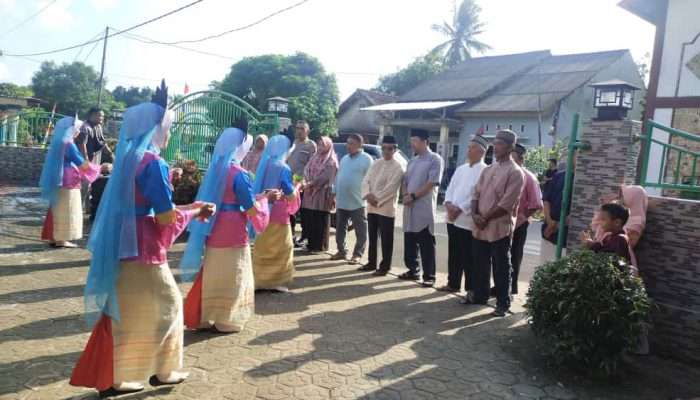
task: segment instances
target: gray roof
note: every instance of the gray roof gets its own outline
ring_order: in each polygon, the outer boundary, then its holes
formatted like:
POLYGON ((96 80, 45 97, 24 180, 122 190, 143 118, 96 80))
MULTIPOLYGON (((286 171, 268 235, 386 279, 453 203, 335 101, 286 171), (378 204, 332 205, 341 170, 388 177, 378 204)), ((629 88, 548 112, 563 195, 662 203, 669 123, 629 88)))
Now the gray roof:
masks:
POLYGON ((612 51, 569 55, 551 56, 543 60, 537 65, 520 75, 481 101, 467 105, 456 110, 459 113, 484 112, 535 112, 539 110, 548 110, 572 92, 590 81, 596 74, 616 61, 629 51, 626 50, 612 51))
POLYGON ((403 102, 422 101, 464 100, 477 99, 484 96, 517 74, 522 72, 551 56, 550 51, 537 51, 526 53, 500 56, 482 57, 474 58, 464 62, 424 82, 400 97, 399 101, 403 102))

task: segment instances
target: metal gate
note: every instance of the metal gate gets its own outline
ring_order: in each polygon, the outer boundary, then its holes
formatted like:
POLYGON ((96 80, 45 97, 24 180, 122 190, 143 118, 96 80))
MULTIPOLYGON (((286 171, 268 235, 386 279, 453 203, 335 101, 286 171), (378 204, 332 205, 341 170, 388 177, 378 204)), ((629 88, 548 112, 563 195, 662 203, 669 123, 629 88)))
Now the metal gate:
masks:
POLYGON ((196 161, 199 168, 207 168, 217 138, 224 128, 232 126, 235 121, 243 116, 248 122, 248 132, 254 136, 262 133, 273 134, 279 132, 279 120, 277 114, 266 114, 258 112, 254 107, 238 97, 221 91, 203 91, 190 94, 172 104, 170 108, 175 114, 169 145, 162 155, 170 163, 188 159, 196 161))
POLYGON ((0 145, 9 146, 45 146, 50 138, 52 129, 56 122, 66 116, 61 114, 48 112, 41 109, 29 109, 13 115, 9 115, 0 117, 0 145))

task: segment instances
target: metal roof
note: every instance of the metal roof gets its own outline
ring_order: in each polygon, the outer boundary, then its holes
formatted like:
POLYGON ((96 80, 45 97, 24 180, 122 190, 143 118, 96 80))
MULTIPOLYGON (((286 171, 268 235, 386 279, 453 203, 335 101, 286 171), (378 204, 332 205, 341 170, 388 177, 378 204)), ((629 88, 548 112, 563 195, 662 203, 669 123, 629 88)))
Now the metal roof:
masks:
POLYGON ((626 54, 628 50, 618 50, 605 52, 555 56, 551 56, 521 75, 516 77, 509 83, 481 101, 458 109, 457 113, 494 112, 533 112, 550 109, 559 101, 566 97, 573 91, 589 82, 598 72, 610 65, 626 54))
POLYGON ((479 98, 494 90, 497 86, 502 84, 513 76, 535 65, 539 62, 551 56, 550 51, 538 51, 509 55, 472 58, 422 83, 399 98, 400 102, 421 102, 430 101, 467 100, 479 98))
POLYGON ((466 103, 463 101, 436 101, 432 102, 415 102, 395 103, 391 103, 361 108, 362 111, 397 111, 420 110, 431 110, 449 107, 466 103))

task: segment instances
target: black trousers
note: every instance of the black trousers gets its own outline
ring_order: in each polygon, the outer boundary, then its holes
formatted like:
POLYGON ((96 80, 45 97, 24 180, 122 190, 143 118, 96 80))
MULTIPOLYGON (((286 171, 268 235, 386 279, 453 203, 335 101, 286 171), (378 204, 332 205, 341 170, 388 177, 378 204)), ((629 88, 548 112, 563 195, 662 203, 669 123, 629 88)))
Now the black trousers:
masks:
POLYGON ((511 237, 509 236, 494 242, 485 241, 473 239, 473 250, 475 254, 475 261, 473 286, 474 300, 482 303, 486 303, 489 297, 490 287, 490 277, 492 269, 493 271, 493 277, 496 291, 497 307, 504 309, 510 309, 511 268, 510 257, 511 237))
POLYGON ((294 238, 295 231, 297 223, 299 223, 301 228, 301 234, 298 240, 301 241, 308 239, 308 222, 309 218, 307 214, 312 210, 304 208, 300 208, 296 215, 290 215, 290 223, 292 231, 293 237, 294 238))
POLYGON ((369 244, 368 259, 368 264, 376 269, 379 265, 379 270, 386 271, 390 270, 392 262, 394 233, 395 218, 388 217, 372 213, 368 213, 367 217, 368 225, 369 244), (378 239, 381 239, 382 261, 377 265, 378 253, 378 239))
POLYGON ((528 230, 529 222, 525 222, 520 227, 516 228, 513 235, 511 251, 512 278, 511 291, 512 294, 518 294, 518 278, 524 252, 524 247, 526 243, 528 230))
MULTIPOLYGON (((307 234, 304 221, 304 216, 309 210, 304 208, 300 208, 298 212, 294 215, 290 215, 290 225, 292 232, 292 237, 294 241, 296 237, 295 234, 295 230, 298 222, 301 226, 301 235, 299 241, 307 239, 307 234)), ((303 201, 304 194, 302 191, 300 194, 300 201, 303 201)))
POLYGON ((436 244, 434 235, 430 233, 427 227, 419 232, 404 232, 404 262, 410 273, 414 274, 418 274, 420 270, 418 255, 420 250, 420 259, 422 264, 423 276, 423 280, 434 280, 436 269, 436 244))
POLYGON ((330 218, 330 212, 317 210, 306 209, 304 217, 307 221, 306 228, 307 240, 308 238, 307 246, 310 251, 327 251, 329 246, 330 218))
POLYGON ((452 224, 447 224, 448 240, 448 286, 453 289, 458 290, 462 289, 462 281, 464 276, 464 284, 465 290, 471 290, 470 278, 473 261, 472 242, 472 236, 471 231, 456 226, 452 224))

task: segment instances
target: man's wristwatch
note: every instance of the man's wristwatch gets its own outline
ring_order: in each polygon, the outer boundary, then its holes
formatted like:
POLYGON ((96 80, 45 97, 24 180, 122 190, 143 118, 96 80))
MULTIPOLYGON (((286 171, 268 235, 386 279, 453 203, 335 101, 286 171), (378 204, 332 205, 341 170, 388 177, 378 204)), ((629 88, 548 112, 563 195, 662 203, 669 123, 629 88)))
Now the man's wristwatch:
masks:
POLYGON ((410 196, 413 201, 417 200, 416 199, 416 197, 415 193, 410 193, 410 196))

